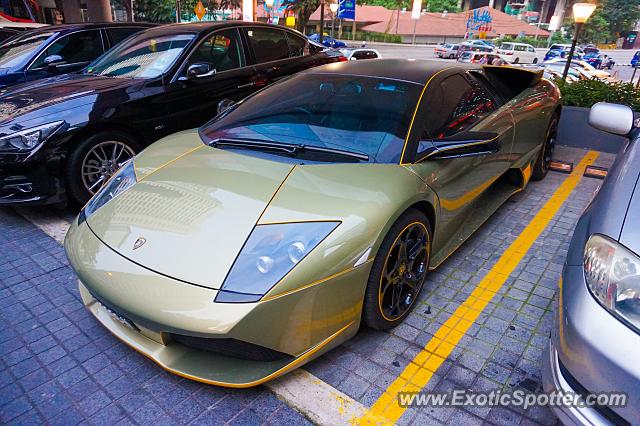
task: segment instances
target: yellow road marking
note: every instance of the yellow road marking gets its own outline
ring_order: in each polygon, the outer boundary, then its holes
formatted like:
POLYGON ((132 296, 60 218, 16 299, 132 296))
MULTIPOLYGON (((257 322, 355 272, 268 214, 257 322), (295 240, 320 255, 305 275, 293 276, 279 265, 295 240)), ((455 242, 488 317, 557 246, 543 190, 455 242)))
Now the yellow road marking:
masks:
POLYGON ((402 392, 419 392, 427 385, 432 376, 447 358, 487 305, 500 289, 510 275, 580 181, 587 166, 595 161, 600 153, 590 150, 517 238, 505 251, 497 262, 477 286, 471 294, 439 329, 421 352, 417 354, 396 380, 388 387, 363 418, 359 420, 358 424, 384 424, 397 422, 406 409, 397 404, 398 394, 402 392))

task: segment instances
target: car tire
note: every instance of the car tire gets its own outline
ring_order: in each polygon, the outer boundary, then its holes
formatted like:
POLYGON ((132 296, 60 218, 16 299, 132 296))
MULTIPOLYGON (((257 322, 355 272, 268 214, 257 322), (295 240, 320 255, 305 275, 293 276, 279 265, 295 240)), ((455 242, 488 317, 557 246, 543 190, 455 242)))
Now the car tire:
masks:
POLYGON ((431 226, 426 216, 421 212, 415 209, 410 209, 395 222, 385 237, 374 260, 366 288, 363 306, 362 322, 369 327, 378 330, 389 330, 402 322, 415 306, 426 277, 430 258, 432 235, 431 226), (408 251, 408 245, 413 245, 413 250, 408 251))
POLYGON ((99 132, 79 141, 68 154, 67 165, 65 172, 65 180, 68 196, 72 202, 82 205, 86 203, 95 193, 122 164, 139 152, 141 148, 140 144, 127 134, 117 131, 99 132))
POLYGON ((531 180, 536 181, 542 180, 547 174, 549 170, 549 166, 552 159, 555 146, 559 119, 558 114, 555 113, 547 129, 545 140, 541 150, 534 165, 531 180))
POLYGON ((514 59, 513 64, 518 64, 519 62, 519 58, 515 58, 515 61, 514 59))

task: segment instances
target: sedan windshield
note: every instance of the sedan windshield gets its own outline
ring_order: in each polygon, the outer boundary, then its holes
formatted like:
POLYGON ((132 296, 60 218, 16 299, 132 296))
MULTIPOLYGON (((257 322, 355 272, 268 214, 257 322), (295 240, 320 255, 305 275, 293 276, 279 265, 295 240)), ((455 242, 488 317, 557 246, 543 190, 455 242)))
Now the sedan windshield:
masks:
POLYGON ((20 65, 28 61, 32 56, 36 52, 45 45, 47 40, 58 34, 55 32, 41 32, 33 33, 27 32, 18 36, 12 38, 0 46, 0 68, 9 68, 20 65))
POLYGON ((219 140, 245 140, 324 148, 362 154, 371 162, 384 163, 399 163, 412 116, 423 85, 390 79, 347 75, 307 73, 296 75, 249 98, 204 126, 200 131, 204 141, 209 144, 219 140))
POLYGON ((87 68, 86 73, 96 75, 133 78, 152 78, 157 77, 168 71, 189 43, 195 38, 195 34, 154 35, 143 32, 126 41, 108 52, 87 68))

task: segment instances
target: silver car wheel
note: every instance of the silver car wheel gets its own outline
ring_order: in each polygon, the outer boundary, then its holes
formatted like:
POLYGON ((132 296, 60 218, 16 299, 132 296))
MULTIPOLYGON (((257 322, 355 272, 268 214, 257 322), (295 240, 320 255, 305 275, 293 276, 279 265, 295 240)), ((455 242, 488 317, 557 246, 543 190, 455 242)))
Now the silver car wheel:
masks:
POLYGON ((106 141, 97 144, 88 151, 83 160, 82 165, 82 179, 85 187, 92 195, 127 161, 136 154, 129 146, 122 142, 116 141, 106 141))

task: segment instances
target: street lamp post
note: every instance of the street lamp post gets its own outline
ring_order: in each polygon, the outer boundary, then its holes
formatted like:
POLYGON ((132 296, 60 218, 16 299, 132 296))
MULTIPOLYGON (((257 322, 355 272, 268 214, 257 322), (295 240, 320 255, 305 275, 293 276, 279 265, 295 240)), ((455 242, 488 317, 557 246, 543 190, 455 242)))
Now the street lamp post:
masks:
POLYGON ((334 38, 335 20, 335 15, 338 10, 339 5, 336 3, 331 3, 330 6, 330 10, 332 14, 331 33, 331 38, 334 38))
POLYGON ((271 12, 274 2, 274 0, 264 0, 265 7, 267 10, 267 22, 270 23, 271 23, 271 12))
POLYGON ((319 43, 323 45, 324 31, 324 10, 325 0, 320 0, 320 22, 319 43))
POLYGON ((566 63, 562 77, 563 81, 566 80, 571 64, 578 38, 584 24, 592 14, 596 7, 596 5, 591 3, 575 3, 573 6, 573 13, 575 25, 576 26, 574 36, 569 54, 568 54, 566 63))

